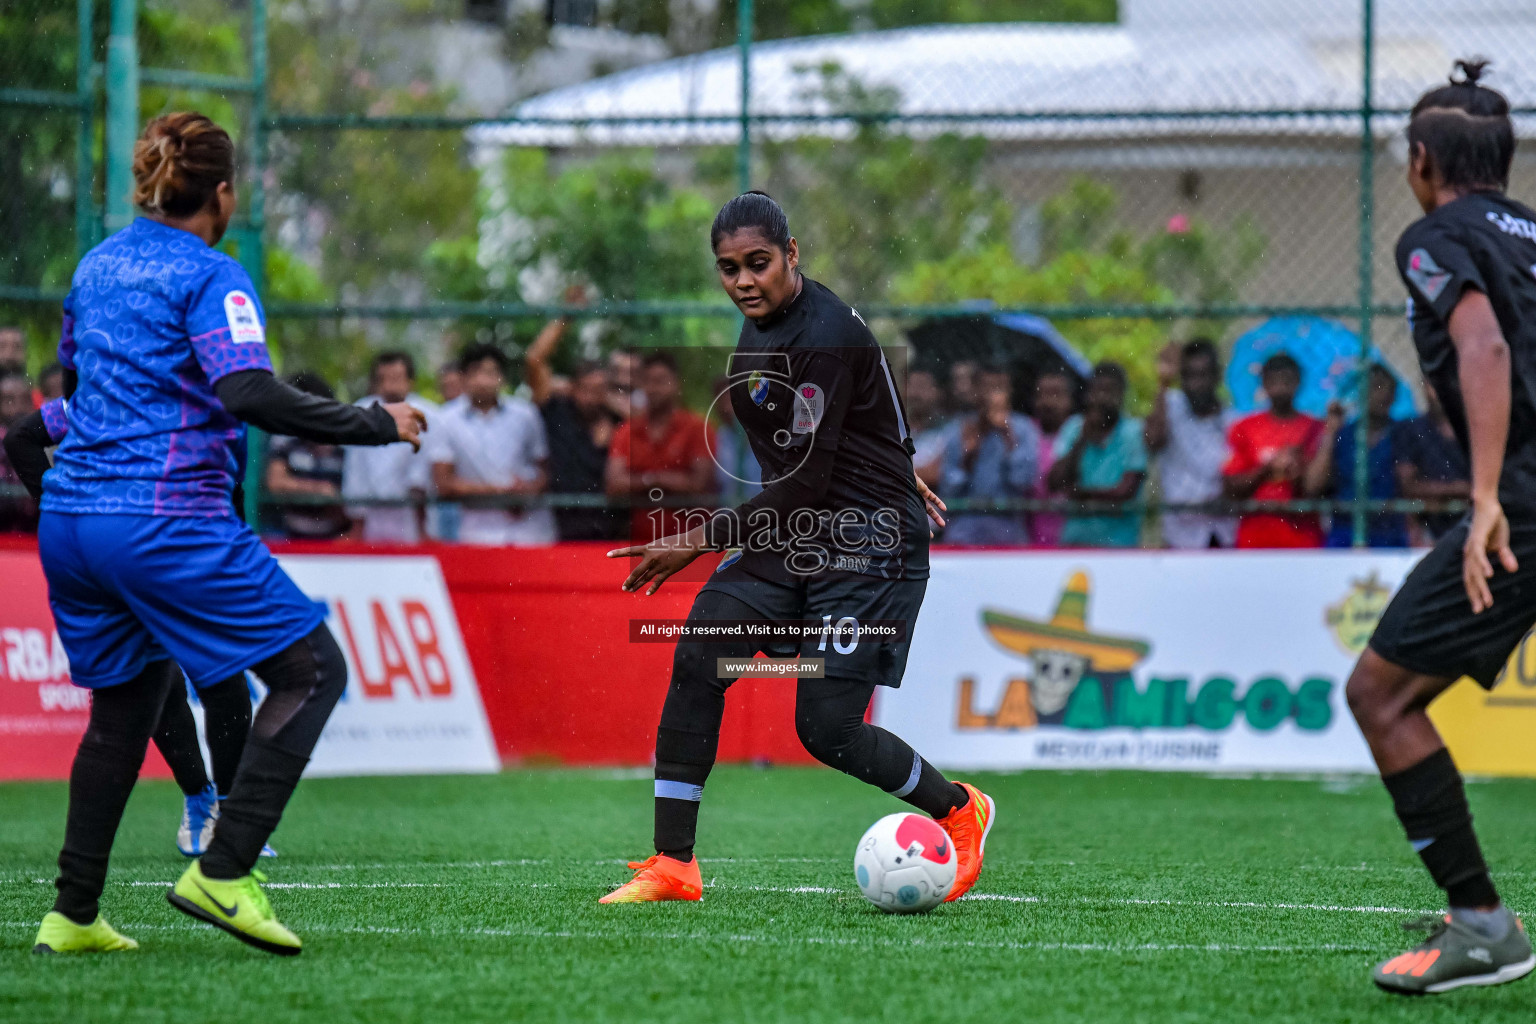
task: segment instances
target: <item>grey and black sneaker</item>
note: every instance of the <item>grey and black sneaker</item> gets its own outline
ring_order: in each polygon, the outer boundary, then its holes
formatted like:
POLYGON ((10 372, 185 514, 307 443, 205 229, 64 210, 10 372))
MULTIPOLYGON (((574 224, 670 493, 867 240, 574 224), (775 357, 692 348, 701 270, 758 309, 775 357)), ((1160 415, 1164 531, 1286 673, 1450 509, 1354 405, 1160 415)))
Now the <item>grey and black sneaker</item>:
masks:
POLYGON ((1465 986, 1501 984, 1519 979, 1536 968, 1536 956, 1522 924, 1514 914, 1505 909, 1509 921, 1503 937, 1494 941, 1450 915, 1431 915, 1403 923, 1405 930, 1428 931, 1430 935, 1423 943, 1375 966, 1372 980, 1381 988, 1398 994, 1413 995, 1441 993, 1465 986))

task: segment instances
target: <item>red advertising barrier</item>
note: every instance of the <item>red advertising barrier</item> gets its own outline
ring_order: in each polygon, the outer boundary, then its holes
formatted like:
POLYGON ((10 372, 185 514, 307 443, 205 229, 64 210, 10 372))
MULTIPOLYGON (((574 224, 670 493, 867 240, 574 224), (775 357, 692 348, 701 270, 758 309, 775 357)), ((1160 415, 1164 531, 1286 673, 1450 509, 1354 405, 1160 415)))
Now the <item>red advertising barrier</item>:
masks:
MULTIPOLYGON (((657 720, 668 682, 673 648, 668 644, 630 642, 630 619, 682 619, 699 587, 703 572, 689 572, 694 582, 671 581, 651 598, 619 590, 629 563, 606 559, 607 544, 574 543, 539 549, 439 546, 407 547, 352 544, 274 544, 275 551, 317 555, 430 554, 439 560, 500 755, 505 762, 528 764, 645 765, 651 761, 657 720)), ((89 708, 87 693, 70 685, 54 632, 35 544, 28 538, 0 540, 0 748, 0 778, 65 778, 89 708)), ((793 725, 794 680, 744 678, 730 689, 720 747, 721 761, 807 762, 793 725)), ((165 775, 164 765, 152 750, 145 772, 165 775)))
MULTIPOLYGON (((543 549, 436 547, 497 744, 505 762, 646 765, 652 759, 656 726, 670 676, 672 645, 630 642, 630 619, 684 618, 701 584, 673 581, 649 598, 619 590, 630 563, 606 559, 607 544, 571 543, 543 549)), ((810 760, 794 734, 794 680, 742 680, 731 687, 718 755, 722 761, 804 762, 810 760)))
MULTIPOLYGON (((89 717, 89 692, 70 683, 67 662, 48 607, 46 585, 34 545, 29 538, 0 548, 0 779, 67 779, 73 756, 89 717)), ((143 768, 146 775, 169 776, 169 769, 152 748, 143 768)))

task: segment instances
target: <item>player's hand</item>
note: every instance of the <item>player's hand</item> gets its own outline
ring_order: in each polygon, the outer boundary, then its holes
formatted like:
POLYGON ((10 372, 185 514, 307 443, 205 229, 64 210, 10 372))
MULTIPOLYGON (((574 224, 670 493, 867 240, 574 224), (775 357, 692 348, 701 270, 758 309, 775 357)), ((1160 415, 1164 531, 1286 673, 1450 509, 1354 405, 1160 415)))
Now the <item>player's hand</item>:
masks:
POLYGON ((694 530, 686 534, 679 534, 661 538, 649 544, 628 546, 606 552, 608 558, 640 557, 640 561, 632 570, 621 586, 624 591, 633 592, 650 582, 644 593, 646 597, 654 594, 668 578, 694 561, 704 550, 702 540, 694 536, 694 530))
POLYGON ((928 517, 937 528, 943 528, 946 524, 943 514, 947 509, 947 505, 931 490, 919 474, 913 473, 918 493, 924 504, 928 517))
POLYGON ((1473 513, 1463 551, 1463 581, 1475 615, 1492 607, 1493 599, 1488 581, 1493 577, 1495 569, 1489 556, 1493 554, 1503 569, 1512 573, 1518 571, 1518 564, 1510 545, 1510 525, 1501 506, 1497 501, 1474 502, 1473 513))
POLYGON ((388 403, 384 407, 394 421, 400 441, 410 443, 415 451, 419 451, 421 447, 421 434, 427 430, 427 421, 423 412, 407 403, 388 403))

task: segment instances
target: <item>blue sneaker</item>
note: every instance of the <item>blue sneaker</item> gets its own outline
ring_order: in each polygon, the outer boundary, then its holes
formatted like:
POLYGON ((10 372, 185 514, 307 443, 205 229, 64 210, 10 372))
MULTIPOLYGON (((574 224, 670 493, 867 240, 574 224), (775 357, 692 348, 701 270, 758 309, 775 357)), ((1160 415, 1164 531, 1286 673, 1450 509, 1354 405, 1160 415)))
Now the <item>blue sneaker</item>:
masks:
MULTIPOLYGON (((268 842, 264 844, 258 856, 264 858, 277 858, 278 855, 268 842)), ((219 814, 219 809, 224 797, 218 797, 212 812, 213 818, 216 820, 219 814)), ((211 827, 208 835, 210 839, 212 834, 211 827)), ((204 844, 206 847, 206 840, 204 844)))
POLYGON ((209 784, 205 789, 197 794, 185 797, 183 817, 177 835, 177 848, 185 857, 198 857, 205 851, 211 838, 217 814, 217 794, 213 785, 209 784))

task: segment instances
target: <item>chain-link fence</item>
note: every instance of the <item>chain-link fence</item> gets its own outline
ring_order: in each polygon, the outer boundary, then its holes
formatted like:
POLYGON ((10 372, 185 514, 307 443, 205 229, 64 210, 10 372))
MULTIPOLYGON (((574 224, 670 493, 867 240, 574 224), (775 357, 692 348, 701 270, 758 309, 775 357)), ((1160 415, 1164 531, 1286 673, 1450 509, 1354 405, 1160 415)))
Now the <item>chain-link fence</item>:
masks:
MULTIPOLYGON (((1023 409, 1047 349, 1076 372, 1112 359, 1129 374, 1128 413, 1146 414, 1158 389, 1157 355, 1168 342, 1211 337, 1226 357, 1229 401, 1255 407, 1257 361, 1283 347, 1302 360, 1304 409, 1320 416, 1329 397, 1363 408, 1362 360, 1386 362, 1422 402, 1391 247, 1418 212, 1402 180, 1407 107, 1463 56, 1487 57, 1528 138, 1536 108, 1536 9, 1506 0, 1085 0, 1081 3, 1004 3, 1008 16, 1080 19, 930 25, 947 5, 788 0, 653 4, 309 0, 247 0, 243 3, 14 0, 0 15, 0 232, 0 321, 24 324, 39 363, 75 258, 126 216, 124 135, 159 111, 195 105, 230 126, 243 151, 242 216, 230 242, 262 290, 283 369, 312 369, 358 395, 371 351, 403 347, 432 369, 467 341, 490 341, 517 357, 551 316, 575 320, 554 369, 627 347, 688 351, 730 346, 740 318, 720 297, 705 243, 713 211, 739 189, 764 188, 788 209, 809 272, 862 310, 883 342, 904 348, 904 364, 949 381, 957 363, 1005 363, 1023 409)), ((1360 444, 1349 491, 1376 500, 1321 505, 1366 540, 1366 512, 1391 500, 1371 484, 1369 445, 1360 444)), ((1533 166, 1522 152, 1510 190, 1533 193, 1533 166)), ((591 504, 601 498, 552 495, 512 503, 591 504)), ((708 379, 687 382, 688 397, 707 405, 708 379)), ((1161 494, 1154 485, 1129 507, 1154 510, 1161 494)), ((991 507, 1041 508, 1038 494, 991 507)), ((249 501, 261 502, 262 479, 251 475, 249 501)))

